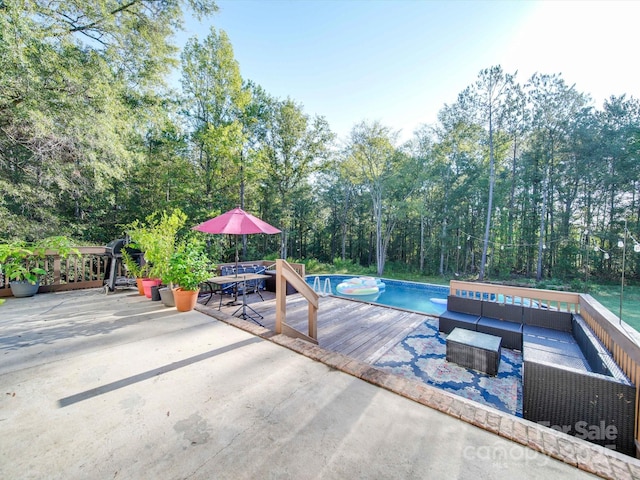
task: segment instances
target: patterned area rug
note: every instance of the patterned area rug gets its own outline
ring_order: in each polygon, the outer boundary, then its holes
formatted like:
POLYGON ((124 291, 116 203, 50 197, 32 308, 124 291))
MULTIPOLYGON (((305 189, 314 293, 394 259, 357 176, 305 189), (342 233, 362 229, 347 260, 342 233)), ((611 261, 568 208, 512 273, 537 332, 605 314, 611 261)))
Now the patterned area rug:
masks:
POLYGON ((466 398, 521 417, 522 413, 522 354, 518 351, 502 348, 498 373, 495 377, 451 363, 446 361, 446 336, 438 331, 438 320, 434 319, 426 321, 406 338, 386 353, 376 362, 375 366, 387 372, 429 384, 466 398))

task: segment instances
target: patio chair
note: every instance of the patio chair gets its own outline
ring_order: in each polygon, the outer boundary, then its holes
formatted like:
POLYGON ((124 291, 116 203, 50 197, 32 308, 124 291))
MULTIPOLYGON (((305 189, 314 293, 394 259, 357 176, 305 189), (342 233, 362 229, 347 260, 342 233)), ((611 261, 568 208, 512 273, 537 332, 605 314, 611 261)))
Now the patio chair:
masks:
POLYGON ((214 295, 220 292, 220 286, 212 282, 205 281, 200 284, 199 289, 198 298, 197 302, 203 305, 208 305, 214 295))
MULTIPOLYGON (((238 292, 237 291, 237 283, 228 283, 220 285, 217 291, 220 296, 219 306, 219 310, 221 309, 223 298, 226 295, 232 296, 235 299, 237 299, 238 292)), ((233 266, 221 266, 221 276, 235 275, 236 271, 233 266)))
MULTIPOLYGON (((238 294, 248 294, 257 293, 260 297, 263 302, 264 300, 261 294, 260 290, 264 290, 264 279, 257 279, 255 280, 250 280, 238 285, 238 294)), ((261 274, 265 272, 265 267, 259 266, 250 266, 248 267, 244 267, 244 273, 256 273, 261 274)))

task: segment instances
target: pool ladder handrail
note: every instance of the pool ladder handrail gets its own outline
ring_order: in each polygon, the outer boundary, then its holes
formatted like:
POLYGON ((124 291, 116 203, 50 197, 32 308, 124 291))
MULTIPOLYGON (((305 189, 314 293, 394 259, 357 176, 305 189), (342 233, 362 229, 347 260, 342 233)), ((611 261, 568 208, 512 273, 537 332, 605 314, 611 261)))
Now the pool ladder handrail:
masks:
POLYGON ((332 291, 331 282, 330 283, 330 278, 326 278, 325 281, 322 294, 323 296, 327 296, 331 295, 332 291))
POLYGON ((326 277, 322 290, 320 287, 321 284, 320 279, 317 275, 314 279, 313 290, 319 295, 323 297, 330 296, 332 291, 330 279, 326 277))

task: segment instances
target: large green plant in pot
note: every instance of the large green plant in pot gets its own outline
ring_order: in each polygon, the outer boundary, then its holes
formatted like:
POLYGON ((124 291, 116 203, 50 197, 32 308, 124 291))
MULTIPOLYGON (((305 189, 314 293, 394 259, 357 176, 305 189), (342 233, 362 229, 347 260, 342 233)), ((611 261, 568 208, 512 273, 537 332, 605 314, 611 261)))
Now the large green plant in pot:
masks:
POLYGON ((63 236, 57 236, 46 238, 34 243, 19 241, 0 243, 0 270, 5 280, 9 282, 14 297, 26 297, 35 295, 38 290, 41 276, 48 272, 40 266, 46 255, 47 251, 55 251, 57 255, 64 258, 71 254, 79 254, 78 250, 72 246, 71 240, 63 236))
POLYGON ((136 279, 136 284, 140 295, 144 295, 143 287, 142 282, 143 278, 148 277, 148 273, 149 267, 147 263, 139 262, 139 258, 135 258, 128 252, 127 248, 123 248, 121 252, 122 257, 122 261, 128 273, 136 279))
POLYGON ((187 216, 180 209, 176 208, 170 214, 166 212, 155 213, 146 218, 146 224, 136 221, 128 225, 127 232, 131 240, 132 245, 144 252, 144 258, 150 267, 147 273, 149 277, 158 278, 168 283, 168 276, 169 260, 176 249, 177 235, 179 230, 184 226, 187 216))
POLYGON ((188 311, 194 308, 196 302, 200 284, 213 276, 214 266, 204 253, 201 245, 192 240, 178 248, 176 252, 170 257, 167 273, 169 280, 178 286, 174 291, 175 306, 180 311, 188 311))
POLYGON ((40 275, 45 275, 46 271, 42 268, 38 266, 38 257, 35 253, 34 247, 24 242, 14 242, 12 243, 0 244, 0 269, 6 281, 27 282, 32 285, 37 285, 40 275))
POLYGON ((140 265, 137 259, 132 256, 124 247, 121 252, 122 261, 126 269, 130 275, 136 278, 143 278, 147 276, 148 266, 145 264, 140 265))

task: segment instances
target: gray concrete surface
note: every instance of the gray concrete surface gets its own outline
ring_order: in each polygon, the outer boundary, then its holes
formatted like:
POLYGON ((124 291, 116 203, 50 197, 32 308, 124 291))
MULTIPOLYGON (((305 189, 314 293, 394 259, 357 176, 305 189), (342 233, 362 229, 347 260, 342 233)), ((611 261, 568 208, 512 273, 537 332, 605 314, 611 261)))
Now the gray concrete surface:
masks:
POLYGON ((585 472, 469 424, 375 386, 198 312, 180 313, 126 290, 108 296, 97 290, 38 295, 29 299, 9 299, 0 309, 0 478, 7 479, 332 479, 422 479, 427 478, 498 479, 595 478, 585 472))

